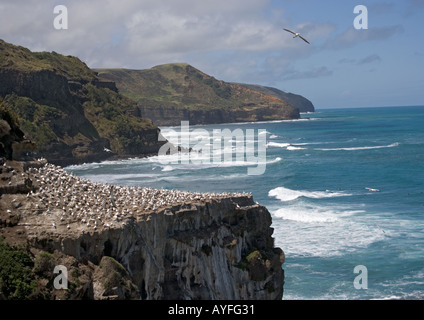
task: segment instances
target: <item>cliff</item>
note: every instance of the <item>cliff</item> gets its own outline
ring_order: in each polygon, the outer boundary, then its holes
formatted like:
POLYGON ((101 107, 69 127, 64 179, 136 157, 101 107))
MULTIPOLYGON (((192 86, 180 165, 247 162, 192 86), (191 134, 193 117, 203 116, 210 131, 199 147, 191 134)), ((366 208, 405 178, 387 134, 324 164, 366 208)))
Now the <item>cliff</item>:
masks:
POLYGON ((25 138, 24 132, 20 129, 18 117, 10 110, 6 102, 0 97, 0 158, 11 159, 23 158, 27 160, 32 158, 33 153, 35 152, 36 148, 35 144, 29 140, 25 138))
POLYGON ((95 73, 76 57, 60 55, 54 52, 32 52, 28 49, 10 44, 0 40, 0 96, 17 117, 26 139, 36 143, 38 155, 47 158, 50 162, 63 165, 104 160, 113 156, 140 156, 157 153, 163 142, 158 142, 159 129, 151 121, 140 116, 140 112, 135 102, 119 94, 114 83, 100 80, 95 73))
POLYGON ((207 194, 134 187, 122 187, 96 183, 78 178, 58 167, 41 160, 30 162, 7 161, 1 166, 0 193, 0 240, 0 278, 0 298, 7 299, 151 299, 281 299, 283 294, 284 273, 281 267, 284 260, 284 252, 274 246, 270 214, 266 208, 254 202, 250 194, 207 194), (67 290, 54 288, 54 268, 59 265, 64 266, 67 272, 67 290), (24 277, 26 285, 17 287, 24 277), (11 270, 6 277, 5 270, 11 270))
POLYGON ((112 69, 96 69, 101 80, 115 82, 119 92, 137 102, 142 115, 149 118, 158 125, 171 126, 180 124, 182 120, 187 120, 192 124, 207 124, 233 122, 258 121, 289 119, 299 119, 299 110, 288 103, 274 96, 250 89, 235 83, 228 83, 214 78, 187 64, 181 63, 174 63, 154 67, 146 70, 112 69))
POLYGON ((271 87, 252 84, 239 84, 247 88, 261 92, 265 94, 270 95, 287 102, 293 106, 298 108, 300 112, 315 112, 315 108, 311 101, 301 95, 290 93, 285 92, 276 88, 271 87))

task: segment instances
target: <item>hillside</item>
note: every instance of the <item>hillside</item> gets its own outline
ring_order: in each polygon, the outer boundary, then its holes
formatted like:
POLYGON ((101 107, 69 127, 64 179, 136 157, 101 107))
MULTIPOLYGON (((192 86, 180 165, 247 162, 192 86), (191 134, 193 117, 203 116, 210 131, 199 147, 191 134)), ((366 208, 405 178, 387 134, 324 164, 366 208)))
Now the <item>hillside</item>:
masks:
POLYGON ((191 124, 205 124, 231 122, 258 121, 286 119, 294 119, 299 118, 299 110, 288 103, 276 97, 253 90, 241 85, 218 80, 187 64, 181 63, 175 63, 157 66, 146 70, 112 69, 96 69, 101 80, 115 82, 120 93, 136 101, 141 111, 142 115, 149 118, 158 125, 179 125, 181 120, 189 120, 191 124))
POLYGON ((120 95, 114 83, 100 80, 95 73, 76 57, 66 56, 53 52, 33 52, 23 47, 10 44, 0 40, 0 96, 15 116, 26 138, 37 144, 37 154, 46 158, 53 163, 62 165, 103 160, 112 156, 139 156, 156 153, 161 145, 158 141, 159 129, 148 119, 142 118, 136 103, 124 96, 120 95))
MULTIPOLYGON (((131 186, 119 186, 82 179, 57 166, 50 164, 44 159, 24 161, 15 161, 0 157, 0 300, 281 300, 284 292, 284 252, 274 245, 271 213, 246 193, 204 193, 131 186)), ((0 98, 0 152, 10 158, 5 150, 14 150, 27 143, 13 113, 0 98)))
POLYGON ((301 95, 290 93, 285 92, 276 88, 271 87, 252 84, 246 84, 240 83, 240 85, 244 86, 250 89, 258 91, 268 95, 270 95, 287 102, 292 105, 298 108, 300 112, 314 112, 315 110, 314 106, 311 101, 301 95))

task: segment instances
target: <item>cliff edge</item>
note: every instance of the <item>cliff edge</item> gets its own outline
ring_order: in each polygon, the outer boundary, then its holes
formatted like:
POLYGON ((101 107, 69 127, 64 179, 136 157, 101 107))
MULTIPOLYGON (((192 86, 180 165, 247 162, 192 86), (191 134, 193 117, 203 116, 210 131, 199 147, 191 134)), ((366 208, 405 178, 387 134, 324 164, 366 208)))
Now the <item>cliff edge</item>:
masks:
POLYGON ((8 43, 0 40, 0 96, 17 117, 21 129, 27 139, 36 143, 38 156, 45 157, 50 162, 60 165, 99 161, 114 157, 144 156, 157 153, 163 142, 159 141, 160 130, 151 120, 142 117, 135 102, 119 94, 114 83, 100 80, 94 71, 76 57, 62 55, 55 52, 33 52, 26 48, 8 43))
MULTIPOLYGON (((91 182, 74 176, 61 168, 41 160, 29 162, 19 162, 7 160, 1 166, 0 238, 5 239, 0 241, 0 277, 8 264, 15 263, 14 270, 20 270, 15 259, 5 260, 4 255, 11 250, 22 250, 19 256, 27 255, 26 266, 28 271, 25 275, 28 287, 21 298, 44 299, 144 299, 151 300, 172 299, 282 299, 284 278, 282 266, 284 254, 281 249, 274 247, 270 214, 266 208, 254 202, 250 194, 207 194, 134 187, 122 187, 91 182), (67 290, 53 288, 56 275, 52 272, 57 265, 67 269, 67 290)), ((18 292, 11 282, 0 281, 0 297, 9 298, 18 292)))
POLYGON ((204 73, 190 65, 183 63, 173 63, 158 66, 145 70, 115 69, 95 69, 98 73, 99 78, 103 81, 114 81, 120 93, 136 101, 142 115, 151 119, 156 124, 160 126, 173 126, 180 125, 182 121, 188 121, 192 124, 209 124, 294 119, 299 119, 299 109, 277 97, 254 90, 239 84, 222 81, 204 73))
POLYGON ((288 93, 273 87, 257 85, 253 84, 239 84, 247 88, 261 92, 265 94, 270 95, 287 102, 292 105, 298 108, 301 113, 311 112, 315 112, 315 108, 312 102, 306 98, 300 95, 292 93, 288 93))

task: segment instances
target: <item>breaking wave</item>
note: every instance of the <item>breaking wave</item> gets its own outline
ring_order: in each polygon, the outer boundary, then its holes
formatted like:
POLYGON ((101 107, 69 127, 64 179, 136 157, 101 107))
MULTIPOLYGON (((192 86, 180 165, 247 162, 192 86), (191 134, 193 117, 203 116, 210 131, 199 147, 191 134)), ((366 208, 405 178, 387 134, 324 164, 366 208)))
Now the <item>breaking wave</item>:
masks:
POLYGON ((323 191, 316 191, 294 190, 283 187, 277 187, 277 188, 270 190, 268 194, 269 196, 274 197, 284 202, 293 200, 297 199, 301 197, 305 197, 314 199, 325 198, 339 197, 344 196, 348 196, 353 195, 343 192, 334 192, 329 190, 323 191))
POLYGON ((339 150, 348 151, 365 150, 376 149, 387 148, 391 148, 399 146, 399 143, 397 142, 394 143, 389 145, 377 146, 372 146, 356 147, 338 148, 317 148, 314 150, 327 151, 341 151, 339 150))

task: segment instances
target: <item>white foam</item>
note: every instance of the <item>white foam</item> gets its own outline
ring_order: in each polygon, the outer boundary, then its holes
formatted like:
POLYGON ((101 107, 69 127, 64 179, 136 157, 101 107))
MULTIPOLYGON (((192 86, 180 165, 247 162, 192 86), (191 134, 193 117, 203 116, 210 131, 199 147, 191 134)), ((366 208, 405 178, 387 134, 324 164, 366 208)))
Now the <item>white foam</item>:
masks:
POLYGON ((319 210, 315 208, 310 208, 306 211, 304 207, 300 211, 298 207, 291 207, 289 208, 282 208, 274 212, 275 216, 282 219, 295 221, 309 223, 314 223, 335 222, 338 218, 334 213, 329 211, 319 210))
POLYGON ((287 150, 293 151, 296 150, 305 150, 306 148, 294 146, 291 145, 287 147, 287 150))
POLYGON ((327 198, 346 196, 352 195, 347 193, 342 192, 320 191, 293 190, 288 188, 282 187, 277 187, 277 188, 270 190, 268 194, 269 196, 274 197, 284 202, 289 201, 295 200, 301 197, 314 198, 312 199, 327 198))
POLYGON ((286 148, 291 145, 289 144, 291 143, 284 143, 272 142, 268 142, 267 145, 267 147, 271 147, 286 148))
POLYGON ((374 242, 383 240, 388 235, 382 229, 367 221, 362 220, 348 208, 311 205, 303 203, 298 203, 271 212, 273 217, 274 234, 276 241, 276 245, 283 248, 287 256, 302 256, 327 257, 344 255, 348 252, 353 252, 359 249, 365 248, 374 242))
POLYGON ((184 165, 188 165, 203 167, 217 167, 240 166, 249 166, 261 164, 271 164, 283 160, 279 157, 271 160, 265 159, 265 154, 261 158, 261 154, 255 156, 256 147, 247 148, 245 145, 243 149, 231 144, 219 149, 214 149, 209 146, 204 150, 200 150, 191 152, 178 152, 168 155, 156 155, 147 158, 143 161, 162 165, 175 165, 174 169, 184 168, 184 165), (248 155, 254 155, 255 161, 246 161, 251 159, 249 159, 248 155))
POLYGON ((173 171, 174 169, 172 166, 168 165, 167 165, 163 167, 161 171, 166 172, 173 171))
POLYGON ((277 157, 274 159, 266 162, 266 164, 272 164, 277 163, 283 160, 282 159, 281 157, 277 157))
POLYGON ((297 143, 292 143, 292 145, 299 146, 310 145, 325 144, 336 143, 334 142, 307 142, 301 143, 295 142, 297 143))
POLYGON ((271 133, 266 130, 263 131, 259 132, 258 135, 267 134, 271 133))
POLYGON ((285 148, 290 151, 297 150, 304 150, 307 148, 301 147, 298 146, 302 145, 307 145, 307 143, 301 144, 293 144, 293 145, 289 143, 284 143, 269 141, 266 146, 269 147, 281 148, 285 148))
POLYGON ((373 146, 355 147, 335 148, 318 148, 314 150, 327 151, 342 151, 340 150, 347 151, 365 150, 376 149, 387 148, 391 148, 399 146, 399 143, 397 142, 389 145, 377 146, 373 146))

